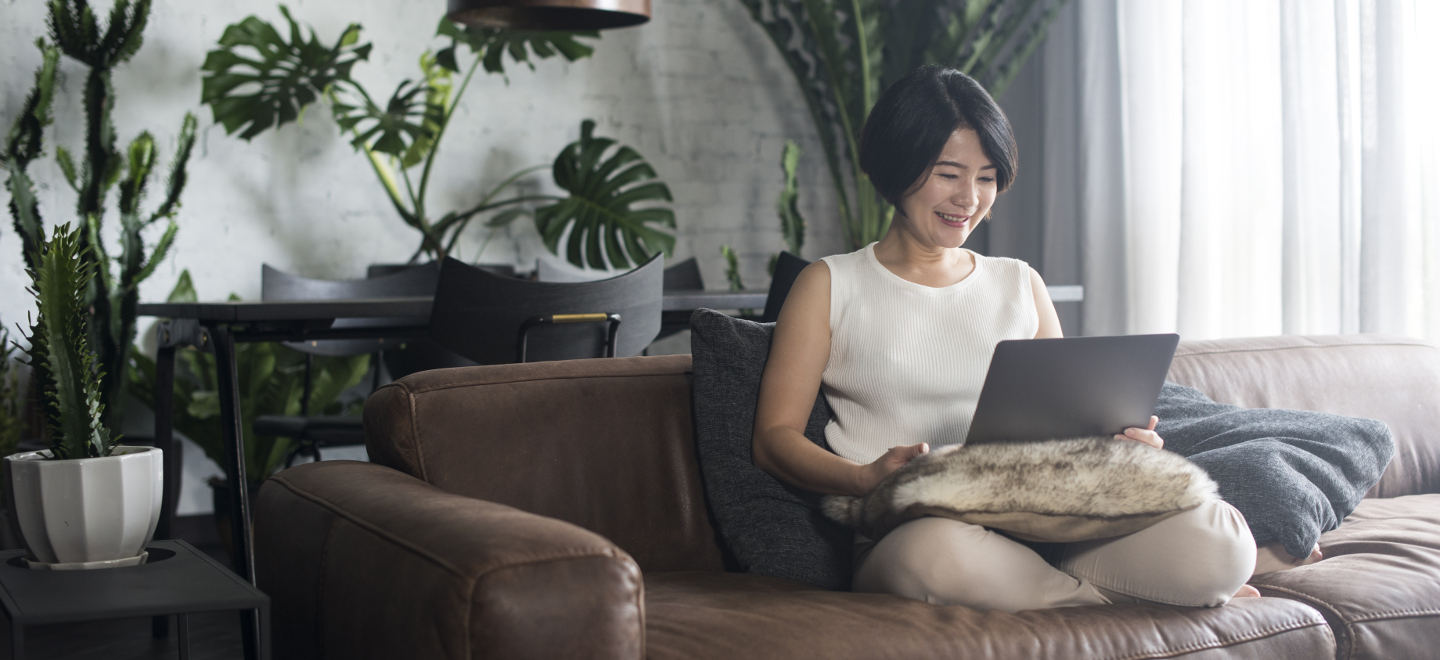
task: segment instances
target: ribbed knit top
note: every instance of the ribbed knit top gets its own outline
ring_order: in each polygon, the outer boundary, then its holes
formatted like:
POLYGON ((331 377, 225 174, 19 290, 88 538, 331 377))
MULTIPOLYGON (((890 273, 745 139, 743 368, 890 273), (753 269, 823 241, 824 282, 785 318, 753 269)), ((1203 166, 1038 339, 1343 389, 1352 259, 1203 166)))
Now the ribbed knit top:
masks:
POLYGON ((835 417, 826 428, 826 439, 836 454, 863 464, 872 462, 891 447, 928 442, 934 447, 964 442, 993 352, 999 340, 1033 338, 1039 329, 1027 263, 1017 260, 976 255, 974 272, 953 285, 936 288, 911 282, 892 273, 875 258, 873 244, 848 254, 825 257, 831 280, 830 324, 831 347, 821 386, 835 417))

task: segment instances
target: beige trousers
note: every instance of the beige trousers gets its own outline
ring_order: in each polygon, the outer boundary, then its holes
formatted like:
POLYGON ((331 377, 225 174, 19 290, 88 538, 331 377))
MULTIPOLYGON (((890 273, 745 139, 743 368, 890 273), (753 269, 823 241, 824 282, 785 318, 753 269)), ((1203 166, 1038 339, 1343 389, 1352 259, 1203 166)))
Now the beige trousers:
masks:
POLYGON ((1227 502, 1213 500, 1140 531, 1120 537, 1067 544, 1054 567, 1024 544, 982 527, 945 518, 925 517, 900 525, 877 543, 858 539, 853 591, 896 594, 940 605, 961 605, 980 610, 1011 611, 1120 602, 1152 602, 1185 606, 1218 606, 1227 602, 1251 576, 1256 564, 1256 545, 1244 517, 1227 502))

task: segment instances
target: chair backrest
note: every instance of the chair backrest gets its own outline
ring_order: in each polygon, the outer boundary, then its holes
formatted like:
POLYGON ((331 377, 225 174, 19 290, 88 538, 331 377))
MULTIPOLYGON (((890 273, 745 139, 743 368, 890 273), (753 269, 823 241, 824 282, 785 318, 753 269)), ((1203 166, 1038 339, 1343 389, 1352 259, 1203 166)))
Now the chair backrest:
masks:
MULTIPOLYGON (((482 364, 501 364, 514 362, 518 329, 525 320, 537 316, 557 314, 620 313, 616 355, 620 357, 637 356, 652 342, 660 330, 663 274, 663 262, 658 255, 646 263, 620 276, 593 282, 569 283, 534 282, 501 277, 447 257, 442 266, 430 322, 430 337, 444 348, 482 364)), ((602 323, 578 323, 538 326, 531 331, 526 358, 531 361, 562 360, 603 356, 608 327, 602 323)))
MULTIPOLYGON (((384 276, 359 280, 328 280, 308 278, 287 273, 266 265, 262 266, 262 300, 271 301, 296 300, 328 300, 407 297, 433 295, 439 275, 439 267, 434 262, 412 267, 384 276)), ((287 347, 317 355, 340 356, 360 355, 390 348, 401 341, 393 339, 356 339, 352 340, 322 340, 306 342, 286 342, 287 347)), ((417 326, 426 324, 426 319, 337 319, 333 327, 339 328, 354 327, 417 326)))
MULTIPOLYGON (((370 279, 378 278, 418 268, 432 268, 438 278, 438 263, 428 262, 419 266, 404 264, 372 264, 367 267, 366 277, 370 279)), ((513 277, 517 275, 515 267, 510 264, 474 264, 479 268, 503 276, 513 277)))
POLYGON ((664 269, 664 276, 663 287, 664 291, 702 290, 705 288, 702 276, 696 259, 692 257, 664 269))
POLYGON ((778 256, 761 321, 767 323, 775 322, 786 298, 795 280, 803 269, 811 263, 787 251, 782 251, 778 256))

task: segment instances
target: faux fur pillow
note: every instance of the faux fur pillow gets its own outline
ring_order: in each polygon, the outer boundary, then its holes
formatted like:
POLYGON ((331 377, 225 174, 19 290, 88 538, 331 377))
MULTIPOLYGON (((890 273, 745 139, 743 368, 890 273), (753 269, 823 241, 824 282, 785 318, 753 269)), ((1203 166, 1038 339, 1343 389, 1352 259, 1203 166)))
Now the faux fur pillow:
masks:
POLYGON ((1174 453, 1108 437, 946 447, 917 458, 888 477, 866 497, 829 496, 823 502, 826 515, 876 541, 903 522, 924 516, 942 516, 998 530, 1025 541, 1070 542, 1113 537, 1137 531, 1216 497, 1216 485, 1202 469, 1174 453))

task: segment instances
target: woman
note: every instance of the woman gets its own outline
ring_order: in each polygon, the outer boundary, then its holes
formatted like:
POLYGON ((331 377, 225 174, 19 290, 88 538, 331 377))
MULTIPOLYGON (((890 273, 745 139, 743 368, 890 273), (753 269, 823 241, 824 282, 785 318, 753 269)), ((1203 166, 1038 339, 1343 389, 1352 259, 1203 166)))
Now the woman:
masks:
MULTIPOLYGON (((926 66, 892 86, 880 98, 861 132, 860 167, 896 210, 888 233, 880 241, 851 254, 828 257, 807 267, 797 279, 780 314, 762 382, 753 442, 754 464, 797 487, 821 493, 863 495, 916 455, 964 440, 995 344, 1006 339, 1061 337, 1059 321, 1040 275, 1019 260, 983 257, 961 247, 1016 174, 1016 148, 1007 118, 980 85, 957 70, 926 66), (835 417, 825 431, 832 454, 806 440, 802 434, 817 392, 823 386, 835 417)), ((857 537, 854 590, 891 593, 936 603, 1009 611, 1089 604, 1150 601, 1188 606, 1219 606, 1234 596, 1258 596, 1246 583, 1255 568, 1257 547, 1241 513, 1217 499, 1134 534, 1113 539, 1064 545, 1053 567, 1032 548, 984 528, 945 518, 927 517, 905 523, 875 543, 857 537)), ((1153 416, 1147 429, 1131 428, 1115 439, 1162 448, 1153 416)))

